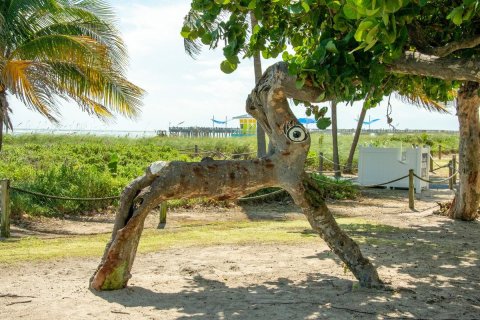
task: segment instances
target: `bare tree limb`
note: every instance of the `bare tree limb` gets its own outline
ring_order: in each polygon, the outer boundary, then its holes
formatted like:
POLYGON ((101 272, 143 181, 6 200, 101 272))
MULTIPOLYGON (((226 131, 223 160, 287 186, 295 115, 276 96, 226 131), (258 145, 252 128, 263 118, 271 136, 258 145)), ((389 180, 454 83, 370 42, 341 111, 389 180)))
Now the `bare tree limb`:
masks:
POLYGON ((476 59, 446 58, 414 52, 406 52, 404 56, 390 64, 386 65, 389 72, 396 73, 431 77, 446 80, 469 81, 480 82, 480 60, 476 59))
POLYGON ((480 45, 480 36, 476 36, 476 37, 460 41, 455 41, 447 44, 441 47, 433 48, 431 54, 438 57, 445 57, 459 50, 466 49, 468 49, 476 47, 480 45))

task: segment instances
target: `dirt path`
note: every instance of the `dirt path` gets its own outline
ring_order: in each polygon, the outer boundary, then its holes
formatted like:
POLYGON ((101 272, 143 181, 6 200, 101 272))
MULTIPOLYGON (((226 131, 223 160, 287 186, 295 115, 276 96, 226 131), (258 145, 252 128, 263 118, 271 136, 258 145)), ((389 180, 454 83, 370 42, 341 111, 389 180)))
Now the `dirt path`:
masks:
MULTIPOLYGON (((402 191, 385 193, 373 191, 360 201, 340 201, 329 205, 337 215, 362 217, 379 223, 378 229, 370 230, 348 230, 355 238, 368 237, 368 241, 362 245, 362 250, 379 268, 380 276, 394 289, 383 291, 358 288, 352 276, 344 272, 340 262, 319 238, 318 246, 306 245, 229 245, 194 248, 171 249, 137 256, 129 288, 120 291, 96 293, 87 289, 88 281, 100 258, 63 260, 3 267, 0 277, 0 319, 286 319, 480 319, 480 264, 479 259, 480 223, 457 222, 432 214, 435 201, 447 198, 451 195, 443 191, 425 195, 416 204, 419 212, 409 212, 402 191)), ((250 206, 216 210, 175 212, 169 215, 169 228, 181 227, 182 222, 189 221, 264 219, 302 219, 295 207, 285 206, 250 206)), ((82 221, 32 222, 42 236, 59 236, 47 232, 61 226, 63 233, 97 232, 110 230, 109 218, 104 221, 96 221, 91 222, 82 221)), ((153 214, 148 223, 148 227, 155 227, 157 217, 153 214)), ((20 236, 23 229, 18 227, 15 235, 20 236)))

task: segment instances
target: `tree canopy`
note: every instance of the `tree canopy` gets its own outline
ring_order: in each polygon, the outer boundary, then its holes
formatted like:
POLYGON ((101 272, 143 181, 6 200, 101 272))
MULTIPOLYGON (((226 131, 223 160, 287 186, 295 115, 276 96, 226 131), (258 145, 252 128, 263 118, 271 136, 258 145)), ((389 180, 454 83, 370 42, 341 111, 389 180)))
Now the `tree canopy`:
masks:
MULTIPOLYGON (((189 42, 199 40, 211 48, 222 47, 225 58, 220 67, 226 73, 233 72, 242 58, 251 56, 260 50, 264 58, 280 57, 289 64, 289 73, 296 76, 299 89, 306 84, 323 89, 317 100, 322 101, 333 99, 349 102, 366 99, 368 105, 375 105, 385 96, 395 91, 418 102, 433 101, 445 102, 453 99, 461 81, 480 81, 480 64, 476 57, 480 40, 478 33, 480 1, 473 0, 439 1, 417 0, 241 0, 193 0, 181 33, 189 42), (247 27, 249 13, 254 14, 259 23, 250 33, 247 27)), ((320 119, 326 111, 311 109, 320 119)))
POLYGON ((143 90, 127 80, 125 74, 127 55, 125 47, 114 24, 114 16, 109 6, 101 0, 31 0, 27 1, 7 0, 0 3, 0 93, 1 97, 0 122, 9 125, 8 114, 10 109, 5 95, 10 94, 17 97, 28 107, 39 112, 51 120, 56 121, 59 114, 59 99, 74 101, 84 110, 101 118, 109 117, 116 113, 128 116, 135 116, 139 111, 143 90))

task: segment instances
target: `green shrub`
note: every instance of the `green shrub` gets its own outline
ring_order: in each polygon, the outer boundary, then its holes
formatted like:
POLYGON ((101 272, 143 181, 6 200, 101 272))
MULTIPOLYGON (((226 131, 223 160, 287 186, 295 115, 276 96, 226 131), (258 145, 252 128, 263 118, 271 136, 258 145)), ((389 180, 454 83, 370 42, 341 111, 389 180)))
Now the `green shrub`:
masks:
POLYGON ((358 187, 352 184, 352 182, 347 180, 338 180, 319 174, 314 173, 310 175, 316 183, 325 198, 337 200, 354 199, 358 196, 358 187))
MULTIPOLYGON (((201 151, 217 151, 228 155, 240 153, 251 153, 256 151, 256 137, 230 138, 200 138, 156 137, 136 139, 121 137, 25 134, 16 136, 6 135, 0 158, 0 178, 9 178, 13 186, 48 194, 78 197, 103 197, 118 194, 134 178, 144 173, 145 168, 151 163, 157 161, 198 161, 206 154, 194 155, 194 145, 201 151)), ((82 202, 51 200, 13 192, 12 197, 14 214, 25 213, 33 215, 46 215, 79 214, 94 210, 103 211, 112 202, 82 202)), ((422 144, 431 144, 434 148, 441 144, 444 151, 456 150, 458 143, 458 135, 417 135, 401 134, 397 135, 361 136, 360 145, 370 141, 383 145, 396 146, 409 143, 422 144)), ((312 138, 312 145, 306 159, 306 168, 311 170, 319 167, 318 152, 322 151, 327 159, 332 159, 331 137, 325 134, 313 133, 312 138)), ((355 193, 347 183, 331 181, 324 177, 316 177, 329 198, 340 199, 355 197, 355 193)), ((215 205, 223 203, 205 199, 175 200, 169 202, 171 206, 215 205)), ((339 148, 341 164, 346 160, 352 139, 352 135, 339 135, 339 148)), ((324 170, 332 170, 332 164, 328 161, 324 161, 324 170)), ((255 157, 254 153, 248 157, 255 157)))

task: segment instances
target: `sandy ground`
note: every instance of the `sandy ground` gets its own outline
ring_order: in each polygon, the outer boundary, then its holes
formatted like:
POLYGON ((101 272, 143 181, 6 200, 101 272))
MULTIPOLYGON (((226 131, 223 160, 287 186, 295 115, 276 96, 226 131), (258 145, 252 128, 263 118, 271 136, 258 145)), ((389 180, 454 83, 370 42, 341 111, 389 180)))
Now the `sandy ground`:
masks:
MULTIPOLYGON (((372 191, 359 200, 331 202, 330 207, 337 216, 361 217, 398 228, 389 233, 381 233, 382 245, 362 245, 362 250, 378 267, 379 274, 389 285, 389 290, 360 289, 354 278, 343 270, 340 262, 319 238, 318 245, 236 245, 173 249, 138 255, 132 272, 133 276, 127 289, 114 292, 90 292, 87 287, 88 280, 99 261, 98 257, 90 259, 68 259, 3 267, 0 276, 0 319, 390 319, 480 319, 480 222, 458 222, 433 214, 436 202, 450 198, 451 192, 439 190, 423 193, 416 203, 417 212, 408 210, 404 191, 372 191)), ((283 219, 302 219, 298 209, 290 204, 235 207, 230 209, 206 209, 174 212, 169 215, 168 228, 180 227, 185 221, 283 219)), ((87 217, 82 219, 28 221, 14 228, 14 236, 35 235, 46 237, 110 231, 112 217, 87 217)), ((146 227, 156 227, 158 221, 155 215, 150 216, 146 227)), ((365 231, 352 231, 353 236, 364 236, 365 231)))

